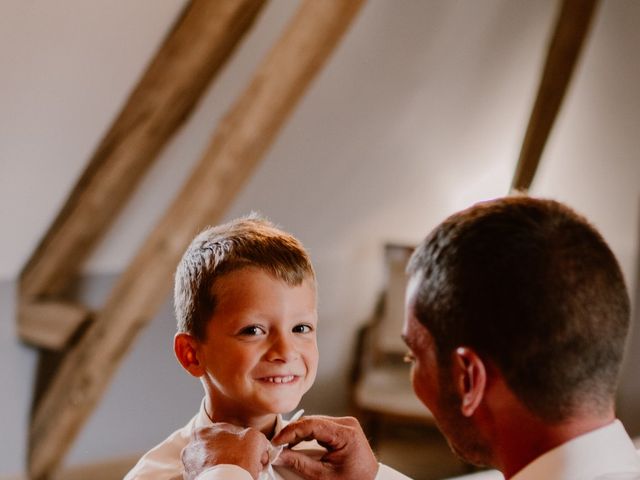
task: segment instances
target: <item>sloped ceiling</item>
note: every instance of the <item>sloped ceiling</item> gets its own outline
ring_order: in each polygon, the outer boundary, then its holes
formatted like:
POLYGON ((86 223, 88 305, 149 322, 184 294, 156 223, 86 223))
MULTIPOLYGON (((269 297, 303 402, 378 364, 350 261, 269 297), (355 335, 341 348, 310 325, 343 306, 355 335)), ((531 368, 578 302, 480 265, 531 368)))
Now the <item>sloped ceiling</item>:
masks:
MULTIPOLYGON (((363 266, 385 240, 417 241, 444 216, 475 201, 506 194, 537 85, 547 39, 556 11, 556 1, 486 0, 469 2, 371 0, 326 69, 322 73, 228 216, 259 210, 302 238, 318 261, 331 265, 360 264, 359 275, 374 267, 363 266)), ((184 2, 180 0, 105 1, 62 0, 58 2, 7 0, 0 7, 0 58, 4 66, 0 81, 2 141, 0 145, 0 220, 7 230, 0 253, 0 278, 14 278, 65 198, 79 173, 184 2)), ((569 93, 546 150, 531 193, 563 199, 592 219, 613 245, 631 281, 635 255, 640 187, 640 162, 638 158, 640 113, 639 3, 632 0, 603 1, 569 93)), ((212 88, 192 119, 170 144, 121 217, 85 267, 88 273, 120 272, 199 157, 215 125, 295 9, 296 1, 273 0, 240 51, 212 88)))

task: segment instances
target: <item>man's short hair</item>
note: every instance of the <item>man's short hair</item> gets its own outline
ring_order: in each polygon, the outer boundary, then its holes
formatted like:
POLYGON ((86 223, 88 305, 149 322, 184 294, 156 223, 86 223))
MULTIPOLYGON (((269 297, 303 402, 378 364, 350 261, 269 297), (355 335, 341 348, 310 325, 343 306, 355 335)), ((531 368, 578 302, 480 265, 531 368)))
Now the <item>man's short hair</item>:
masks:
POLYGON ((468 346, 495 364, 503 374, 509 387, 532 412, 547 421, 560 421, 583 408, 602 410, 610 407, 615 391, 629 325, 630 305, 621 270, 612 252, 600 234, 581 216, 558 202, 519 196, 499 199, 479 204, 453 215, 436 227, 414 253, 408 265, 408 274, 422 276, 413 312, 434 338, 439 360, 445 366, 456 346, 468 346))
POLYGON ((215 281, 226 274, 250 266, 259 268, 292 286, 300 285, 307 278, 315 279, 315 273, 309 256, 301 243, 293 236, 279 229, 272 223, 253 214, 215 227, 207 228, 196 236, 185 252, 176 270, 174 288, 174 306, 179 331, 189 333, 199 340, 204 341, 207 323, 214 313, 217 301, 213 289, 215 281))

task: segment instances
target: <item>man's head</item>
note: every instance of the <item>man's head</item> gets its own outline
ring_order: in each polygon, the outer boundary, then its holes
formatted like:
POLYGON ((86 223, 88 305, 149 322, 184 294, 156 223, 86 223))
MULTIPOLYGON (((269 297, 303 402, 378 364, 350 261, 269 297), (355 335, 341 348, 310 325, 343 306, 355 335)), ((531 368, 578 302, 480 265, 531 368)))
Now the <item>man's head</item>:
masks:
POLYGON ((510 197, 479 204, 451 216, 436 228, 415 251, 409 263, 408 273, 412 277, 407 305, 409 312, 405 333, 412 317, 432 343, 433 353, 441 378, 462 348, 483 359, 485 365, 495 366, 514 395, 535 416, 547 423, 561 422, 586 409, 595 414, 611 409, 629 323, 629 302, 621 271, 611 251, 599 233, 583 218, 558 202, 523 197, 510 197))
POLYGON ((262 219, 249 217, 206 230, 197 236, 185 253, 176 273, 175 288, 175 306, 179 332, 174 339, 174 350, 179 361, 190 374, 201 378, 207 394, 206 408, 210 416, 216 421, 268 429, 273 427, 274 414, 292 410, 313 383, 317 368, 318 354, 316 340, 317 315, 315 278, 313 268, 305 250, 295 238, 262 219))

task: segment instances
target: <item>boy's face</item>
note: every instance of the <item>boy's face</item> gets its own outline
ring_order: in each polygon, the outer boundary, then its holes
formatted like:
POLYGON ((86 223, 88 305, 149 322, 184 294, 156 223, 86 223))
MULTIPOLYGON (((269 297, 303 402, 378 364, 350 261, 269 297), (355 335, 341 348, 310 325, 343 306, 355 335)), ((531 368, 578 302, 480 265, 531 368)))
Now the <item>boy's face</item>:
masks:
POLYGON ((203 377, 211 404, 209 414, 218 419, 234 420, 240 422, 249 417, 288 412, 297 406, 302 396, 312 385, 316 374, 318 359, 316 338, 317 316, 315 283, 309 279, 297 286, 290 286, 257 267, 247 267, 227 274, 216 281, 214 287, 216 302, 215 311, 206 328, 206 341, 198 344, 198 357, 206 371, 203 377))

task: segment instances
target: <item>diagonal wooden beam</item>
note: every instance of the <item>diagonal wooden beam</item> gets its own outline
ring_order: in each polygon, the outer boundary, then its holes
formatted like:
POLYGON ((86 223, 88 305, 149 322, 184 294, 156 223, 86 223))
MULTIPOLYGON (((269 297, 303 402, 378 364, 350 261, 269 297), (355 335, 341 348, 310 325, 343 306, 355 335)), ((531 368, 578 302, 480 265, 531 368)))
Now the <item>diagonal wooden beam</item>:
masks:
POLYGON ((170 286, 173 271, 182 253, 196 232, 204 226, 219 219, 274 139, 295 105, 330 54, 362 5, 363 0, 306 0, 260 67, 248 88, 221 122, 207 150, 173 204, 150 235, 111 293, 104 308, 63 362, 37 409, 30 430, 29 467, 31 478, 41 479, 55 469, 70 446, 80 427, 93 409, 137 333, 152 317, 165 298, 170 286))
POLYGON ((515 173, 511 185, 511 190, 526 192, 532 183, 542 152, 562 102, 587 34, 599 0, 563 0, 548 49, 546 60, 537 95, 524 139, 515 173))
POLYGON ((21 302, 18 308, 18 334, 24 341, 48 350, 62 350, 82 324, 90 319, 91 313, 88 309, 81 305, 59 301, 44 301, 35 303, 21 302))
POLYGON ((617 415, 624 423, 626 429, 636 437, 634 442, 640 449, 640 418, 638 414, 638 405, 640 405, 640 384, 638 380, 638 365, 640 365, 640 196, 636 196, 636 231, 634 271, 630 272, 628 284, 631 306, 631 320, 620 377, 616 405, 617 415))
POLYGON ((159 152, 189 115, 211 80, 224 64, 239 41, 252 24, 265 0, 192 0, 185 8, 94 154, 88 166, 76 184, 62 209, 21 273, 20 282, 21 295, 26 298, 55 297, 66 289, 96 242, 106 230, 159 152))

